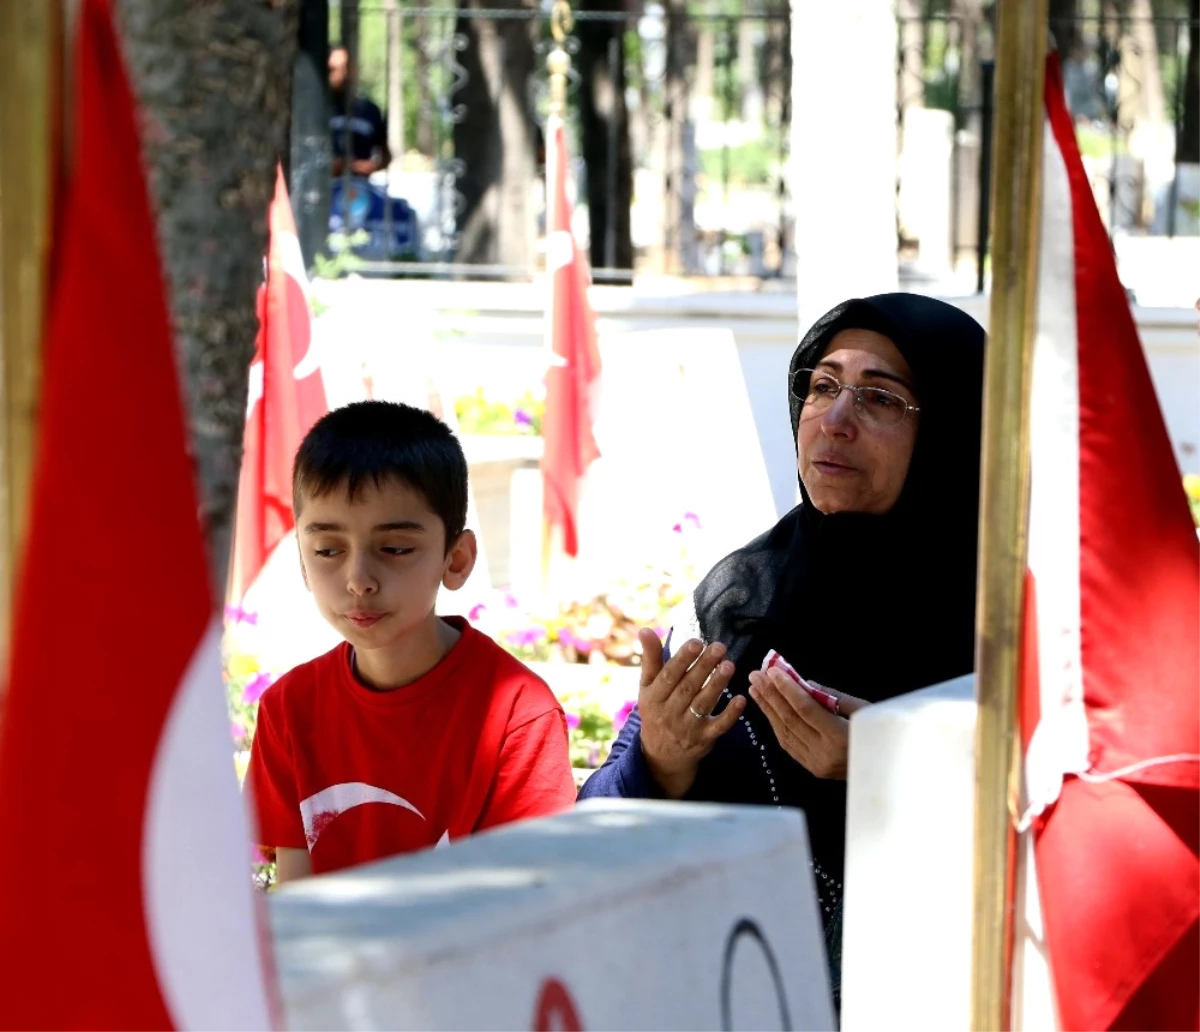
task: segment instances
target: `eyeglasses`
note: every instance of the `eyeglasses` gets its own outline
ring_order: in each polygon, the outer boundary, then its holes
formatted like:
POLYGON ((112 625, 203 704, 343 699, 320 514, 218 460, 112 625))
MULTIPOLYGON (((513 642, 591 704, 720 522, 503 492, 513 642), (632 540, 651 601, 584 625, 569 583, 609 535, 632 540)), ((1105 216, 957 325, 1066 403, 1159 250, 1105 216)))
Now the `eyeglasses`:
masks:
POLYGON ((852 391, 855 401, 855 410, 864 423, 884 427, 895 426, 902 422, 909 412, 920 412, 920 407, 909 404, 902 396, 885 389, 844 384, 825 371, 813 369, 798 369, 793 378, 791 388, 792 395, 802 400, 805 406, 815 413, 827 411, 843 390, 852 391), (807 374, 809 378, 807 389, 802 395, 799 390, 802 376, 807 374))

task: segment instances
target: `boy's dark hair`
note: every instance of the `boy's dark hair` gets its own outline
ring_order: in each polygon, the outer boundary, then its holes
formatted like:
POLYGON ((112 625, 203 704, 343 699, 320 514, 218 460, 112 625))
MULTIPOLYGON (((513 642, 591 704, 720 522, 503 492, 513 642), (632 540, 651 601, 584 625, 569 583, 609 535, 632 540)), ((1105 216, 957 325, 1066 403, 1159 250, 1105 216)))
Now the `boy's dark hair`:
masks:
POLYGON ((392 478, 420 493, 445 526, 447 551, 463 531, 466 523, 468 470, 462 447, 448 426, 427 411, 399 403, 373 400, 354 403, 326 414, 311 428, 299 447, 293 467, 293 508, 298 515, 305 498, 320 497, 344 488, 353 501, 369 481, 379 487, 392 478))

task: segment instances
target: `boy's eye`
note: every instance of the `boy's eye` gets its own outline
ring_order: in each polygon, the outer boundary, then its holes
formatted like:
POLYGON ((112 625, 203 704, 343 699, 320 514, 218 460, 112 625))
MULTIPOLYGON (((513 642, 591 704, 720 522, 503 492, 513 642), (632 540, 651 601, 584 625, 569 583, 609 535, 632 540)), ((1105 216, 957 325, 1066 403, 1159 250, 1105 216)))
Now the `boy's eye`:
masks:
POLYGON ((410 554, 416 550, 412 547, 392 546, 386 546, 381 550, 385 553, 391 555, 401 556, 410 554))
POLYGON ((318 557, 329 558, 339 554, 340 549, 334 548, 320 548, 315 549, 315 553, 318 557))

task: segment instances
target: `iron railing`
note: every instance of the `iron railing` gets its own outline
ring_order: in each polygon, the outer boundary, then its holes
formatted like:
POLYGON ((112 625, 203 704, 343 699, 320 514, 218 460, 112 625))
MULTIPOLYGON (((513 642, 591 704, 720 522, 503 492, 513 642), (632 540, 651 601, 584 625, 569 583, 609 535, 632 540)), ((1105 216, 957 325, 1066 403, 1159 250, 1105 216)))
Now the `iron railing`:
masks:
MULTIPOLYGON (((574 10, 574 28, 565 45, 572 56, 568 126, 577 189, 577 236, 589 243, 596 280, 628 280, 633 269, 684 274, 786 276, 791 266, 791 214, 786 172, 791 102, 790 16, 784 2, 747 9, 737 0, 703 0, 699 3, 611 1, 589 5, 616 10, 574 10), (596 118, 596 109, 610 102, 612 83, 622 83, 623 116, 596 118)), ((371 0, 355 4, 354 39, 346 41, 334 2, 331 40, 342 38, 357 52, 358 90, 390 113, 393 159, 391 167, 372 178, 380 191, 407 200, 416 213, 419 234, 410 244, 387 223, 374 234, 377 246, 361 247, 366 272, 395 275, 526 277, 541 263, 536 250, 504 239, 482 248, 466 238, 479 205, 492 202, 498 193, 530 206, 527 231, 535 242, 544 222, 542 186, 550 5, 426 6, 371 0), (504 146, 535 150, 536 158, 502 161, 502 179, 482 158, 475 134, 498 132, 497 117, 506 118, 504 146), (529 198, 511 180, 515 169, 529 168, 529 198)), ((382 222, 392 218, 393 205, 385 205, 382 222)))

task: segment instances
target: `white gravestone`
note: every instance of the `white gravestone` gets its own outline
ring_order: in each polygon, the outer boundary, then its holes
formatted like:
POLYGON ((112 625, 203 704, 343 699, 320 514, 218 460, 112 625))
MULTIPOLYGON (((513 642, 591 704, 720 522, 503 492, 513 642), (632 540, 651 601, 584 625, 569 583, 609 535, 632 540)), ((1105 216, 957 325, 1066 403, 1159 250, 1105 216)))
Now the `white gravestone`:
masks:
MULTIPOLYGON (((976 700, 973 674, 862 709, 851 719, 842 967, 842 1029, 846 1032, 873 1032, 877 1029, 969 1029, 973 914, 976 700)), ((1058 1027, 1032 867, 1024 866, 1018 881, 1014 960, 1013 1029, 1054 1030, 1058 1027)), ((1019 856, 1030 858, 1028 835, 1020 843, 1019 856)))
POLYGON ((601 457, 590 469, 581 508, 581 553, 600 580, 641 561, 656 563, 670 553, 672 527, 693 512, 702 526, 693 559, 701 573, 720 558, 769 528, 777 518, 771 484, 734 335, 728 328, 673 328, 608 335, 601 339, 603 375, 595 432, 601 457))
POLYGON ((276 954, 288 1023, 291 1029, 832 1029, 834 1025, 805 827, 798 811, 640 801, 592 800, 561 816, 513 825, 451 845, 287 886, 271 898, 276 954))

